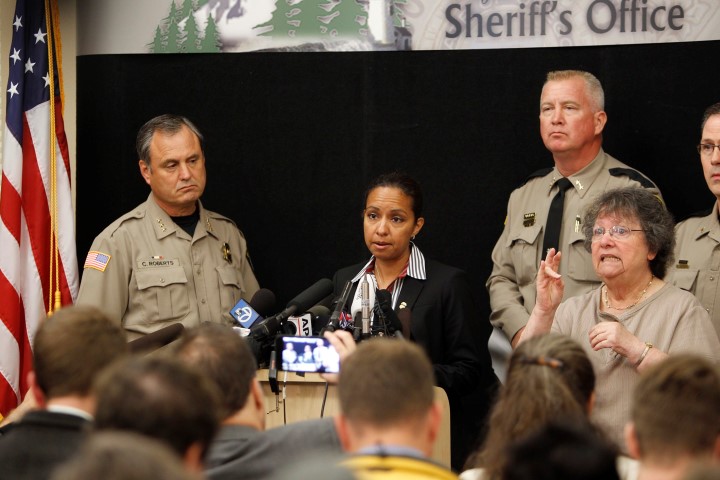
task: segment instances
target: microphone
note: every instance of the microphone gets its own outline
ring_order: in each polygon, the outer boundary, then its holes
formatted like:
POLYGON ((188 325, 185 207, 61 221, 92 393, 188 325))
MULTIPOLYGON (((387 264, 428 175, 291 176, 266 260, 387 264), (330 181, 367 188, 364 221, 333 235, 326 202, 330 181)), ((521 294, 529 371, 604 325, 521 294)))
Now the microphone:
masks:
MULTIPOLYGON (((360 284, 361 296, 361 312, 362 332, 362 336, 364 339, 369 338, 370 334, 370 291, 366 274, 363 278, 360 284)), ((373 305, 374 303, 374 297, 373 299, 373 305)))
POLYGON ((255 293, 249 303, 241 298, 229 312, 239 326, 246 329, 250 328, 255 322, 263 320, 263 316, 265 316, 275 308, 275 296, 273 292, 267 289, 262 288, 255 293))
POLYGON ((311 317, 312 331, 313 335, 318 335, 325 327, 329 323, 330 309, 323 305, 316 305, 307 310, 311 317))
POLYGON ((318 281, 299 294, 289 302, 284 310, 270 317, 265 319, 251 327, 250 333, 256 341, 261 342, 267 338, 275 336, 282 325, 290 316, 299 311, 303 312, 309 309, 313 305, 321 301, 326 297, 331 294, 333 287, 332 281, 326 278, 318 281))
MULTIPOLYGON (((377 290, 376 293, 376 304, 375 304, 378 315, 382 320, 389 335, 393 335, 397 337, 404 337, 404 329, 399 317, 392 307, 392 294, 387 290, 377 290)), ((402 309, 399 311, 410 313, 408 309, 402 309)), ((408 329, 409 327, 409 319, 408 321, 408 329)))
POLYGON ((370 284, 366 274, 360 281, 359 287, 357 289, 351 307, 350 314, 354 321, 356 326, 362 326, 362 330, 363 338, 370 336, 370 306, 375 304, 375 288, 370 289, 370 284), (356 314, 360 312, 360 322, 357 322, 358 318, 356 314), (363 310, 367 307, 367 311, 363 310))
POLYGON ((276 296, 271 290, 264 288, 260 288, 253 296, 249 303, 250 306, 263 317, 267 317, 276 307, 276 296))
POLYGON ((326 331, 332 332, 340 328, 340 316, 349 296, 352 286, 352 282, 348 280, 345 284, 340 296, 336 300, 331 314, 327 324, 320 332, 321 336, 326 331))
POLYGON ((138 353, 146 351, 155 350, 166 345, 167 345, 177 339, 184 332, 184 326, 180 323, 175 323, 143 336, 129 342, 128 343, 128 347, 131 353, 138 353))

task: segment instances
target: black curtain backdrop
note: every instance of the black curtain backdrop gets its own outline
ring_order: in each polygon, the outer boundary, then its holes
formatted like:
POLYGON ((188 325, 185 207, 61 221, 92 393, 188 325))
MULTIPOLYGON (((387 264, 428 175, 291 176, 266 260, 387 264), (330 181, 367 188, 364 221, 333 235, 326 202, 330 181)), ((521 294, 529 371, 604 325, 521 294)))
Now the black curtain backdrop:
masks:
POLYGON ((378 173, 402 168, 419 180, 425 192, 425 226, 416 242, 427 256, 470 271, 483 319, 490 313, 484 283, 491 270, 490 253, 502 229, 508 196, 530 173, 553 164, 539 137, 538 104, 545 72, 557 69, 585 69, 597 75, 605 87, 608 118, 604 144, 607 152, 644 172, 659 185, 676 219, 710 207, 714 199, 706 187, 695 146, 700 138, 699 120, 705 107, 720 100, 715 60, 720 42, 648 45, 464 51, 330 53, 275 53, 83 56, 78 58, 77 246, 81 266, 94 237, 112 221, 146 199, 149 190, 139 174, 134 144, 137 129, 149 118, 165 112, 184 114, 197 124, 206 137, 208 182, 203 201, 206 207, 233 218, 247 238, 259 283, 277 294, 280 306, 321 277, 331 277, 338 268, 368 258, 362 235, 361 211, 364 186, 378 173))

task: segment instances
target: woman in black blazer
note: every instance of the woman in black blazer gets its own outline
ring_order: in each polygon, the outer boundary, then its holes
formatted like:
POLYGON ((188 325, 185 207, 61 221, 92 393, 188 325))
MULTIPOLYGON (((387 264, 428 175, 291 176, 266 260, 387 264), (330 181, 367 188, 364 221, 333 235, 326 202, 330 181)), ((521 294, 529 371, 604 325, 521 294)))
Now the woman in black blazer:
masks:
POLYGON ((449 398, 451 409, 451 439, 452 468, 460 470, 466 457, 484 429, 486 416, 497 385, 497 378, 492 369, 488 345, 491 327, 488 321, 479 317, 470 286, 463 271, 426 258, 412 241, 424 226, 422 214, 422 193, 417 182, 406 174, 394 172, 377 177, 366 190, 363 216, 364 240, 372 256, 369 261, 341 269, 334 276, 335 295, 339 294, 347 281, 353 282, 350 299, 364 275, 372 288, 388 290, 391 294, 392 308, 403 321, 403 329, 406 337, 424 347, 433 364, 437 385, 445 390, 449 398))

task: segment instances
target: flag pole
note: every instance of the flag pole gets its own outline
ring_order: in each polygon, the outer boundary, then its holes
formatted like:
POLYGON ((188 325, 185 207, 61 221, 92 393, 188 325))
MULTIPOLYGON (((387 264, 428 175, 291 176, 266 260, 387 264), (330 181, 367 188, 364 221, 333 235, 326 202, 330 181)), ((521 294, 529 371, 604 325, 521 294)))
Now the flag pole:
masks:
POLYGON ((50 224, 50 247, 49 251, 50 257, 50 266, 48 292, 48 316, 52 316, 53 312, 61 308, 61 296, 59 274, 58 222, 57 221, 57 184, 56 145, 57 141, 56 134, 55 109, 55 85, 54 52, 55 24, 50 5, 51 0, 44 0, 45 8, 47 36, 49 92, 49 117, 50 123, 49 142, 50 164, 51 169, 50 176, 51 189, 49 202, 50 224))

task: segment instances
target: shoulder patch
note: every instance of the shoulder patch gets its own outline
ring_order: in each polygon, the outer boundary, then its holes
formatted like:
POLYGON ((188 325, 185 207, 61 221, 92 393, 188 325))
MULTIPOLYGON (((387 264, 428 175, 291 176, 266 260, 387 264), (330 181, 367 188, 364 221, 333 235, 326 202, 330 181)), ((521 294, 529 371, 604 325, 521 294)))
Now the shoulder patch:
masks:
POLYGON ((84 265, 84 269, 90 268, 95 269, 101 272, 105 271, 111 258, 111 255, 97 251, 90 251, 87 256, 84 265))
POLYGON ((618 177, 625 176, 637 182, 644 188, 658 188, 653 182, 636 170, 629 168, 615 167, 608 170, 611 176, 618 177))
POLYGON ((551 172, 553 171, 553 167, 548 167, 536 171, 529 175, 521 185, 521 186, 524 185, 534 178, 538 178, 543 177, 547 175, 551 172))

